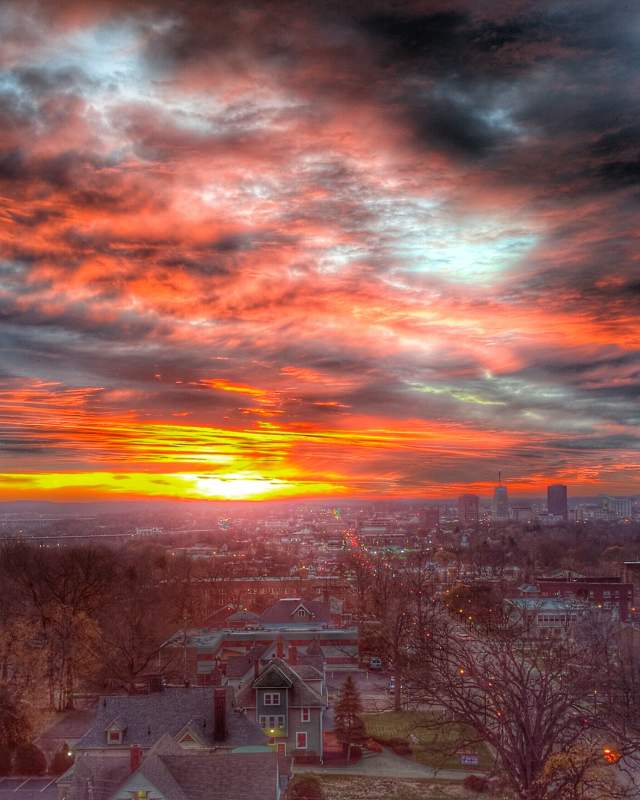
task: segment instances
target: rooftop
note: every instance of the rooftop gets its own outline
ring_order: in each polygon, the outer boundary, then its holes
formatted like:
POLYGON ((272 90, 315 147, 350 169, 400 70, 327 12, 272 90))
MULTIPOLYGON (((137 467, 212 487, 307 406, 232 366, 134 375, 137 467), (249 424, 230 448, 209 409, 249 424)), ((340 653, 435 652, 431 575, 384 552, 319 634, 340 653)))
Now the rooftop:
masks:
POLYGON ((128 747, 132 744, 138 744, 144 748, 150 748, 166 733, 175 738, 187 725, 205 746, 235 746, 264 743, 264 735, 257 725, 242 714, 232 709, 230 693, 227 697, 227 736, 224 742, 214 742, 214 687, 194 687, 190 688, 173 688, 145 695, 111 695, 100 698, 94 724, 85 735, 80 738, 76 745, 78 751, 94 748, 108 748, 117 751, 119 747, 128 747), (116 721, 123 730, 122 744, 107 744, 106 730, 116 721))

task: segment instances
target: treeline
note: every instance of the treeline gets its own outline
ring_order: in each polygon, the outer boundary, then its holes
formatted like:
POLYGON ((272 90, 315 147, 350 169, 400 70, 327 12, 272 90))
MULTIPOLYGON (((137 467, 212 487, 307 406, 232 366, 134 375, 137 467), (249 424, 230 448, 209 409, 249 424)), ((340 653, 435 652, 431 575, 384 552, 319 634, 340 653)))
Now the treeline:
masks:
POLYGON ((0 716, 0 742, 24 740, 37 724, 39 709, 61 710, 74 707, 74 698, 79 691, 114 690, 133 691, 141 675, 162 668, 161 645, 178 626, 189 625, 198 612, 192 564, 186 559, 172 558, 154 546, 116 551, 94 546, 84 547, 46 548, 24 544, 11 544, 0 549, 0 583, 2 590, 0 609, 0 693, 4 711, 0 716))

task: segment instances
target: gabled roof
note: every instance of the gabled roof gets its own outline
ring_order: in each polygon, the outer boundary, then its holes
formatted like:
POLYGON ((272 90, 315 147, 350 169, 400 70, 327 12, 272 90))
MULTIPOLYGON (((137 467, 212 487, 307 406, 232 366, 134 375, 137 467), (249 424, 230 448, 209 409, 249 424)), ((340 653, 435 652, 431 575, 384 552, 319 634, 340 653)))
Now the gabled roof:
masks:
POLYGON ((248 744, 262 744, 265 740, 264 734, 255 723, 233 709, 231 699, 232 691, 228 689, 227 700, 227 738, 222 742, 214 742, 214 705, 213 701, 214 687, 193 687, 189 688, 169 689, 144 695, 110 695, 99 699, 94 725, 76 743, 75 748, 80 751, 87 749, 108 749, 117 752, 118 748, 138 744, 145 749, 152 747, 166 733, 175 738, 189 723, 206 746, 233 747, 248 744), (117 717, 125 727, 121 745, 108 745, 106 732, 110 723, 117 717))
POLYGON ((254 681, 252 685, 255 688, 291 688, 295 679, 286 673, 283 668, 284 662, 279 659, 274 659, 259 675, 254 681))
MULTIPOLYGON (((275 668, 290 681, 288 707, 326 707, 326 700, 305 681, 295 669, 281 659, 273 659, 271 663, 265 668, 264 672, 275 668)), ((256 688, 271 688, 270 684, 260 684, 261 675, 251 685, 246 687, 239 692, 237 698, 237 706, 248 708, 256 708, 256 688)))
POLYGON ((331 614, 329 604, 318 600, 304 600, 300 598, 282 598, 272 606, 264 611, 260 617, 260 623, 265 624, 291 624, 312 622, 319 625, 331 623, 331 614), (295 613, 300 609, 305 610, 309 615, 298 619, 295 613))

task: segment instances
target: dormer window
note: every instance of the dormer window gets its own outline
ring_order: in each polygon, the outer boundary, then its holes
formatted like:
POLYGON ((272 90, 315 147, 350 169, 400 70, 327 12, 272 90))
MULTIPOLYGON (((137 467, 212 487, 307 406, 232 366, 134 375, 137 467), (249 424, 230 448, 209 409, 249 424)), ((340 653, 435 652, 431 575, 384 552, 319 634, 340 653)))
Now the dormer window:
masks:
POLYGON ((118 745, 123 744, 123 740, 126 729, 126 723, 120 719, 113 719, 106 729, 106 734, 107 744, 112 745, 118 745))
POLYGON ((264 705, 280 705, 280 692, 266 692, 264 695, 264 705))

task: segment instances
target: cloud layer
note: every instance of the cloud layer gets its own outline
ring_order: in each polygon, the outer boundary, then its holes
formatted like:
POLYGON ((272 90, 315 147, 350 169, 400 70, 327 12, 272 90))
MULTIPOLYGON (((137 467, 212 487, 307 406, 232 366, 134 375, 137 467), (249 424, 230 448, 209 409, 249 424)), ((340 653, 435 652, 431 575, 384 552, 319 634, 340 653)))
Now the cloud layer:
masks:
POLYGON ((576 494, 640 492, 640 354, 638 48, 639 13, 616 2, 369 2, 99 3, 3 3, 0 18, 0 497, 184 496, 249 498, 310 495, 441 496, 489 488, 500 468, 516 491, 537 494, 547 482, 565 481, 576 494))

